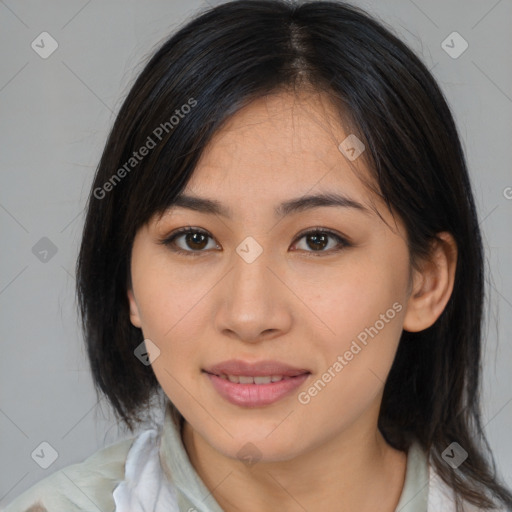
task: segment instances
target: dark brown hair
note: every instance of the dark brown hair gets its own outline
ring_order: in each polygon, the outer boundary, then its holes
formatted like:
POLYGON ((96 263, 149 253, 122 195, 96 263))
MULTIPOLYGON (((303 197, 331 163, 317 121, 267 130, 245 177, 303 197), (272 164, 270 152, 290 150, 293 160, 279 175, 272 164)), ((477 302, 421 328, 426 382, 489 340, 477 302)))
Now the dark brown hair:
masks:
POLYGON ((77 268, 77 291, 89 358, 97 392, 106 394, 116 413, 132 431, 141 418, 139 414, 161 390, 151 367, 140 363, 133 351, 143 341, 142 332, 130 323, 126 292, 129 285, 131 248, 136 231, 150 219, 170 206, 189 180, 205 146, 224 121, 253 100, 281 89, 309 86, 329 94, 342 113, 350 115, 352 130, 366 145, 365 156, 383 198, 405 222, 412 259, 426 255, 438 232, 447 231, 453 235, 459 250, 454 289, 446 309, 432 327, 418 333, 403 332, 393 366, 386 382, 378 426, 389 444, 404 451, 416 440, 430 455, 438 473, 463 498, 484 508, 498 502, 512 508, 512 495, 498 481, 481 422, 479 406, 481 359, 481 331, 484 290, 483 251, 477 216, 463 151, 450 109, 434 78, 416 55, 387 28, 360 9, 344 3, 320 1, 297 3, 275 0, 244 0, 225 3, 198 15, 163 44, 141 72, 120 109, 102 155, 91 191, 77 268), (455 471, 446 464, 441 453, 455 440, 468 452, 468 459, 455 471), (150 145, 149 139, 156 143, 141 160, 133 154, 150 145))

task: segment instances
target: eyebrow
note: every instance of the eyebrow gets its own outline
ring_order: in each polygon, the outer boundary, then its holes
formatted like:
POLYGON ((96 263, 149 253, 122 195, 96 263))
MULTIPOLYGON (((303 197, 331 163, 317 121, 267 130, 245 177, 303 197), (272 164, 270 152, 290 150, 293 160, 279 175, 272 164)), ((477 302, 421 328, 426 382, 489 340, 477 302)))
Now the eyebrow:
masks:
MULTIPOLYGON (((372 212, 360 203, 346 196, 335 193, 319 193, 321 194, 308 195, 286 201, 277 206, 274 210, 274 215, 279 218, 292 214, 315 208, 324 207, 342 207, 355 209, 367 214, 372 212)), ((177 196, 169 208, 178 207, 188 209, 202 213, 219 215, 228 218, 232 217, 231 210, 216 200, 189 195, 183 193, 177 196)))

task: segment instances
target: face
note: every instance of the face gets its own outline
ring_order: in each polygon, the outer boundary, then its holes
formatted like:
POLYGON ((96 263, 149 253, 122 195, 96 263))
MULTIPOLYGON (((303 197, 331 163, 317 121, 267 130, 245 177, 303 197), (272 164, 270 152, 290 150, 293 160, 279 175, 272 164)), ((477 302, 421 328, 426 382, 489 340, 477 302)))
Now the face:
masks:
POLYGON ((375 435, 383 387, 397 349, 409 298, 410 268, 405 231, 359 177, 370 177, 360 158, 351 161, 337 147, 350 133, 341 128, 327 99, 315 94, 296 96, 281 93, 258 100, 236 114, 212 139, 183 194, 218 202, 218 211, 199 208, 199 201, 174 206, 139 230, 134 240, 132 256, 132 289, 128 292, 132 323, 141 328, 152 358, 158 354, 151 365, 162 388, 196 434, 217 451, 229 457, 236 457, 252 443, 265 461, 288 460, 330 441, 375 435), (342 196, 338 204, 317 200, 304 201, 307 196, 323 194, 342 196), (368 205, 375 204, 386 223, 368 205), (176 233, 186 227, 189 233, 176 233))

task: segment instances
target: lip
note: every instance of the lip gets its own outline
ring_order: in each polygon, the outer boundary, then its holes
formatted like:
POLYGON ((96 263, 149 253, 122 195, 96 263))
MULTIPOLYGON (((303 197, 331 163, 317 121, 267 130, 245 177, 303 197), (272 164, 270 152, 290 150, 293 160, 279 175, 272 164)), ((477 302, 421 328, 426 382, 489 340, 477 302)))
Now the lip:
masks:
POLYGON ((222 374, 228 375, 258 377, 256 376, 279 375, 290 377, 295 377, 307 373, 311 373, 308 369, 293 367, 285 363, 273 360, 265 360, 251 363, 236 359, 233 359, 216 364, 204 369, 205 372, 218 376, 222 374))
POLYGON ((225 399, 232 404, 243 407, 263 407, 274 403, 285 397, 304 383, 311 373, 309 370, 297 368, 277 361, 261 361, 254 363, 249 363, 239 360, 230 360, 212 366, 203 371, 210 381, 214 389, 225 399), (219 376, 220 374, 228 375, 256 377, 260 376, 279 375, 287 378, 280 381, 263 384, 246 384, 234 383, 219 376))

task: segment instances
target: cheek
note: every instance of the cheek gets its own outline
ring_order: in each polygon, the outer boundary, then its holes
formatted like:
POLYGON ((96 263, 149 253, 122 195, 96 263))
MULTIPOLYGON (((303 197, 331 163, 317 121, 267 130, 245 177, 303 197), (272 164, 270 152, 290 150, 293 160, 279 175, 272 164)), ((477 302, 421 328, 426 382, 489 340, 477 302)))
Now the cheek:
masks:
MULTIPOLYGON (((157 356, 152 362, 154 373, 165 391, 171 396, 176 393, 175 387, 182 383, 197 376, 190 370, 199 353, 198 346, 204 336, 204 327, 200 319, 207 317, 205 309, 207 303, 204 299, 208 289, 207 283, 197 279, 195 281, 170 272, 169 265, 158 264, 158 260, 153 260, 152 264, 142 265, 143 261, 139 260, 139 272, 135 271, 133 283, 144 338, 150 340, 159 349, 154 351, 157 356)), ((194 370, 198 371, 196 364, 194 370)))
POLYGON ((194 360, 193 355, 197 356, 198 344, 201 339, 201 333, 205 331, 199 319, 206 314, 203 310, 203 305, 198 303, 198 299, 194 294, 190 297, 184 296, 178 301, 168 295, 163 296, 156 294, 145 305, 142 312, 142 328, 145 338, 151 339, 158 347, 162 356, 160 364, 164 361, 172 369, 180 369, 194 360))
POLYGON ((177 331, 189 322, 191 315, 196 316, 201 306, 201 297, 206 293, 207 283, 197 279, 192 279, 192 275, 176 272, 165 258, 157 258, 153 257, 144 267, 144 260, 140 260, 139 271, 135 270, 133 284, 134 291, 137 301, 143 331, 145 336, 166 342, 176 336, 177 331))
POLYGON ((400 303, 396 302, 388 308, 375 308, 379 316, 360 314, 355 307, 351 317, 348 311, 341 317, 336 325, 340 333, 334 341, 316 349, 322 351, 322 362, 319 366, 319 372, 313 376, 308 386, 303 389, 297 397, 301 413, 307 417, 306 428, 313 436, 316 428, 333 433, 348 427, 368 415, 376 415, 380 407, 380 397, 395 356, 400 337, 403 313, 400 303))
POLYGON ((318 364, 320 373, 314 377, 320 380, 303 401, 315 401, 323 407, 331 401, 346 410, 358 410, 379 393, 384 384, 392 364, 400 339, 405 311, 408 270, 407 252, 399 246, 385 258, 370 254, 356 258, 338 271, 329 273, 329 279, 323 280, 322 292, 311 293, 307 303, 314 305, 315 312, 322 321, 321 336, 313 337, 314 351, 321 356, 318 364))
MULTIPOLYGON (((359 334, 364 339, 365 329, 370 328, 376 324, 379 331, 390 331, 389 324, 395 326, 401 323, 400 311, 405 308, 408 273, 407 260, 402 251, 397 250, 395 254, 389 254, 385 259, 369 252, 354 251, 335 266, 295 269, 294 289, 308 310, 308 317, 313 322, 318 324, 318 332, 322 332, 323 342, 330 340, 327 345, 339 351, 348 340, 355 339, 359 334)), ((400 327, 395 328, 393 338, 400 334, 400 327)))
POLYGON ((151 364, 154 373, 164 392, 180 411, 189 411, 191 394, 197 387, 197 383, 200 376, 198 361, 198 356, 201 352, 200 347, 204 329, 200 319, 206 315, 204 310, 205 302, 200 301, 204 292, 198 284, 192 289, 188 286, 180 286, 176 280, 165 280, 160 274, 160 278, 148 279, 145 283, 145 291, 141 293, 143 306, 141 312, 142 330, 146 339, 150 339, 158 348, 158 355, 151 364))

